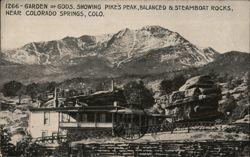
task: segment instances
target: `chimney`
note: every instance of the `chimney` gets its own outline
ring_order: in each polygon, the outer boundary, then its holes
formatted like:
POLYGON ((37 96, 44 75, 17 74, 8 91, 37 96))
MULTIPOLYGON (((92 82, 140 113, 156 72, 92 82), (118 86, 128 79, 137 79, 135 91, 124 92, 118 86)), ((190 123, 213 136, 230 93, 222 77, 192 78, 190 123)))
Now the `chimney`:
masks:
POLYGON ((57 92, 57 88, 55 86, 54 95, 54 107, 58 107, 58 101, 57 92))
POLYGON ((112 78, 111 83, 111 92, 115 91, 114 90, 114 80, 112 78))

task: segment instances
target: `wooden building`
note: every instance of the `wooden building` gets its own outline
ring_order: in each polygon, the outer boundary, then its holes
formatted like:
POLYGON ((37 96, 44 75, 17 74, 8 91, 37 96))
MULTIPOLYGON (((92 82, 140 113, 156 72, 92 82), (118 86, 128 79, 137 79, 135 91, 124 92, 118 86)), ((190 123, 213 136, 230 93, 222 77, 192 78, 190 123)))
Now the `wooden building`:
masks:
MULTIPOLYGON (((30 132, 33 138, 41 137, 46 136, 56 136, 58 133, 63 135, 69 132, 81 132, 92 130, 104 130, 106 129, 113 130, 117 123, 118 122, 124 126, 135 126, 141 127, 145 125, 153 125, 160 122, 157 119, 161 118, 161 116, 152 114, 148 111, 140 110, 133 109, 124 107, 126 102, 124 97, 121 91, 102 91, 86 96, 76 96, 67 98, 62 104, 59 98, 55 97, 48 102, 43 105, 39 108, 34 108, 30 110, 30 122, 29 126, 30 128, 30 132), (121 123, 128 123, 125 125, 121 123)), ((57 96, 56 92, 54 95, 57 96)))
POLYGON ((132 126, 143 127, 148 125, 152 125, 159 124, 163 119, 165 115, 153 114, 147 111, 139 110, 135 110, 127 108, 111 105, 113 106, 94 106, 72 107, 65 107, 43 108, 35 108, 30 110, 29 130, 33 138, 49 136, 57 136, 58 134, 65 135, 69 132, 81 132, 93 130, 113 130, 117 125, 117 124, 125 126, 132 126))
POLYGON ((46 108, 34 108, 30 110, 29 129, 32 137, 34 138, 46 136, 56 136, 57 133, 64 134, 68 131, 77 130, 85 130, 108 129, 112 129, 113 125, 112 121, 114 113, 111 112, 118 108, 114 106, 85 106, 83 107, 68 107, 46 108))

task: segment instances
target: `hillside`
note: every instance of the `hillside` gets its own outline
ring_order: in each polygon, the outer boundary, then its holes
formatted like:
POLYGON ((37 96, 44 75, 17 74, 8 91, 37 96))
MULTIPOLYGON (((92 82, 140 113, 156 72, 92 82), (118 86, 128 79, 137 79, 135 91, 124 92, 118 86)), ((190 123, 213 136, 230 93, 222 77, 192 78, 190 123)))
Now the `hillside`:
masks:
POLYGON ((212 72, 219 75, 224 75, 237 76, 244 75, 248 70, 249 72, 250 62, 250 54, 248 53, 241 52, 235 51, 231 51, 220 55, 216 58, 215 59, 213 62, 209 63, 200 69, 200 72, 203 73, 208 73, 212 72))

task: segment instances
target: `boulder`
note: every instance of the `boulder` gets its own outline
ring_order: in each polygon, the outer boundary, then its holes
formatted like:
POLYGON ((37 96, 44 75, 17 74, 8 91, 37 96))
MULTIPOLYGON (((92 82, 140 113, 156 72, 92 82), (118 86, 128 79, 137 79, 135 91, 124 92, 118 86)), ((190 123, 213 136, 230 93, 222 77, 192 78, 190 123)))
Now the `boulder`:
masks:
POLYGON ((202 76, 198 76, 188 79, 184 85, 179 88, 179 91, 184 91, 188 89, 194 88, 195 87, 208 88, 213 86, 214 84, 214 82, 212 81, 210 76, 206 75, 200 75, 202 76))

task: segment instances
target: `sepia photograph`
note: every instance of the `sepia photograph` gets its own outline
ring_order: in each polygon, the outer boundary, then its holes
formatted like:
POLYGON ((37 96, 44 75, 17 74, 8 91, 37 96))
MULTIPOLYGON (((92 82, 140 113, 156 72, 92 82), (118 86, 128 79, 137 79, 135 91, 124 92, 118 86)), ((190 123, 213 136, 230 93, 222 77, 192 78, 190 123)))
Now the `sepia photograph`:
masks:
POLYGON ((133 0, 52 0, 1 0, 0 75, 0 157, 249 157, 250 151, 250 104, 249 100, 250 92, 250 0, 244 0, 133 0))

